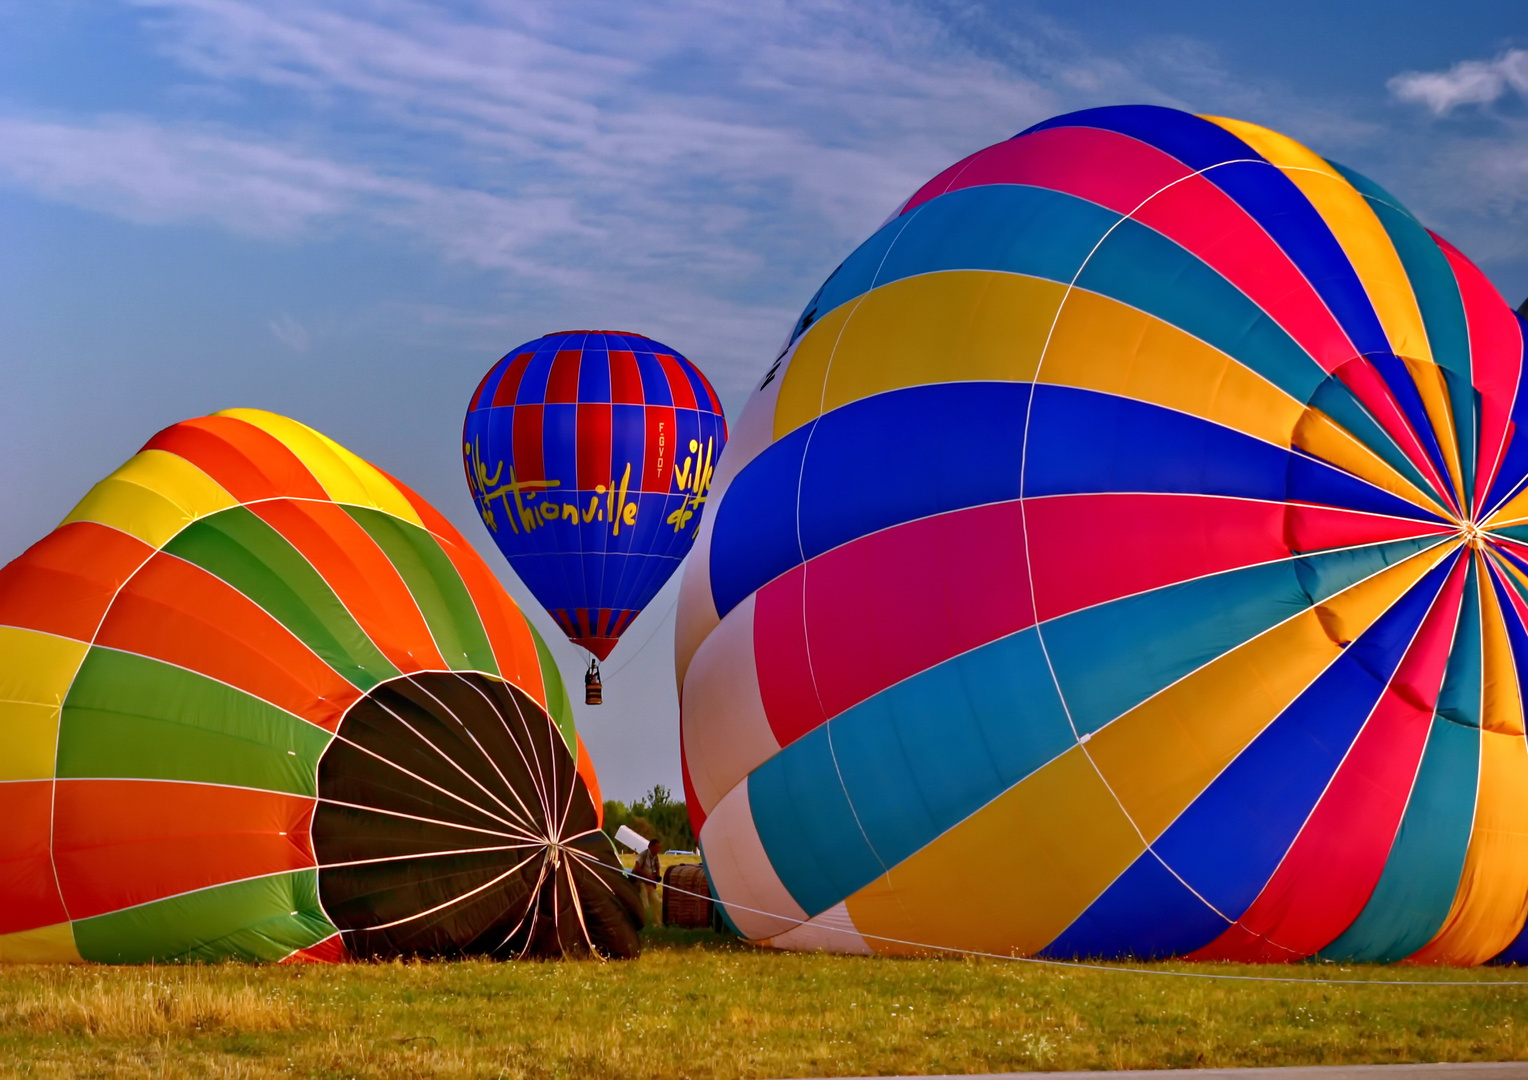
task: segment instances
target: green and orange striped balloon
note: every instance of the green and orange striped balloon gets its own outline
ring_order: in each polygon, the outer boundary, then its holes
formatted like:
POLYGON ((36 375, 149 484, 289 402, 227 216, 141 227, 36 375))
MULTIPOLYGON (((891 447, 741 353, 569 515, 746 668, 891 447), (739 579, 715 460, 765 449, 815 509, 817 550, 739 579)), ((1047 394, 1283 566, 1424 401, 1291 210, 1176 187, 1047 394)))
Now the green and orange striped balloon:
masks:
POLYGON ((637 900, 599 826, 599 788, 549 650, 478 555, 436 510, 398 481, 301 423, 264 411, 232 410, 170 426, 92 490, 57 529, 0 571, 0 863, 0 959, 125 962, 445 955, 545 955, 584 948, 626 956, 636 952, 637 900))

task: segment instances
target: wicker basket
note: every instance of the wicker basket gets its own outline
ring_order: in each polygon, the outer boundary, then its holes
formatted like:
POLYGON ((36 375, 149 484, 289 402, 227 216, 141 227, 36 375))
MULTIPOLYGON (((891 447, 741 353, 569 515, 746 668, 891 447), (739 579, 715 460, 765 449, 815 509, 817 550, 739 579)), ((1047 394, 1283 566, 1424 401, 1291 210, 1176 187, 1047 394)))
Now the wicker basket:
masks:
POLYGON ((710 897, 708 880, 704 867, 698 864, 675 864, 664 870, 662 881, 663 887, 661 907, 663 925, 691 929, 711 928, 713 902, 710 897))

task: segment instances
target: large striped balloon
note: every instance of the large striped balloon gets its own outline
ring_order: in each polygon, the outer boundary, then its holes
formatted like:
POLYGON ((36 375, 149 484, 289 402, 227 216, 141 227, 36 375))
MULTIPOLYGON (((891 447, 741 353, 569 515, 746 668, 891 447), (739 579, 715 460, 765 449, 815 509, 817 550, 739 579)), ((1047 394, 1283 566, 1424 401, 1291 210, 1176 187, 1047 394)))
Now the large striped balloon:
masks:
POLYGON ((1528 659, 1528 394, 1522 394, 1524 325, 1475 267, 1376 185, 1279 134, 1242 122, 1135 105, 1063 115, 964 159, 929 182, 826 280, 737 423, 682 590, 677 646, 688 790, 711 879, 743 934, 784 947, 897 952, 926 946, 1052 956, 1401 960, 1469 964, 1528 956, 1528 762, 1521 686, 1528 659))
POLYGON ((488 372, 473 395, 465 421, 463 447, 468 484, 483 520, 512 567, 570 640, 605 660, 621 635, 674 572, 694 542, 718 456, 726 442, 726 422, 714 390, 701 372, 675 349, 636 334, 572 330, 549 335, 514 348, 488 372))
POLYGON ((635 898, 598 826, 599 791, 549 651, 480 558, 440 514, 399 482, 307 427, 268 412, 233 410, 171 426, 92 490, 59 527, 0 572, 0 960, 158 961, 362 956, 549 953, 591 947, 626 956, 635 951, 635 898))

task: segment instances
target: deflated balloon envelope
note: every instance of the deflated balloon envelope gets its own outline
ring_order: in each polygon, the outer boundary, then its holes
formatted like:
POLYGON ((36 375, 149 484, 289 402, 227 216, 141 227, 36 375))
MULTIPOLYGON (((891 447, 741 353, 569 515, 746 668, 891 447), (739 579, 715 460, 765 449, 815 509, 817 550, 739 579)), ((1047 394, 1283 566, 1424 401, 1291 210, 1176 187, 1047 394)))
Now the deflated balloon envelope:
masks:
POLYGON ((1528 657, 1528 394, 1521 393, 1524 325, 1478 270, 1373 182, 1255 124, 1132 105, 1060 116, 957 163, 928 183, 824 282, 738 420, 681 593, 677 643, 688 800, 714 888, 744 935, 783 947, 896 952, 940 948, 1054 956, 1403 960, 1467 964, 1528 956, 1528 761, 1521 694, 1528 657))
POLYGON ((59 528, 0 571, 0 857, 0 959, 146 961, 481 955, 505 957, 594 950, 621 957, 636 953, 637 901, 599 827, 599 789, 548 650, 478 556, 441 515, 406 487, 310 428, 268 412, 233 410, 171 426, 88 494, 59 528))

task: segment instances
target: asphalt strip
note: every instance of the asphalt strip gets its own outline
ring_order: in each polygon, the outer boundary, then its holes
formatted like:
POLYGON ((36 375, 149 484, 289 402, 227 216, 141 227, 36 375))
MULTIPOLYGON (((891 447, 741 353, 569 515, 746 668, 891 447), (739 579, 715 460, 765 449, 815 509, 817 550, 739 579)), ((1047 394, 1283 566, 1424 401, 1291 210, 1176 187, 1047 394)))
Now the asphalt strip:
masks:
MULTIPOLYGON (((1013 1077, 1044 1077, 1048 1080, 1098 1080, 1105 1077, 1139 1080, 1306 1080, 1464 1080, 1528 1080, 1528 1061, 1513 1062, 1426 1063, 1390 1065, 1366 1065, 1097 1071, 1015 1072, 996 1074, 972 1074, 906 1075, 901 1080, 1000 1080, 1013 1077)), ((881 1078, 858 1077, 832 1080, 885 1080, 881 1078)))

